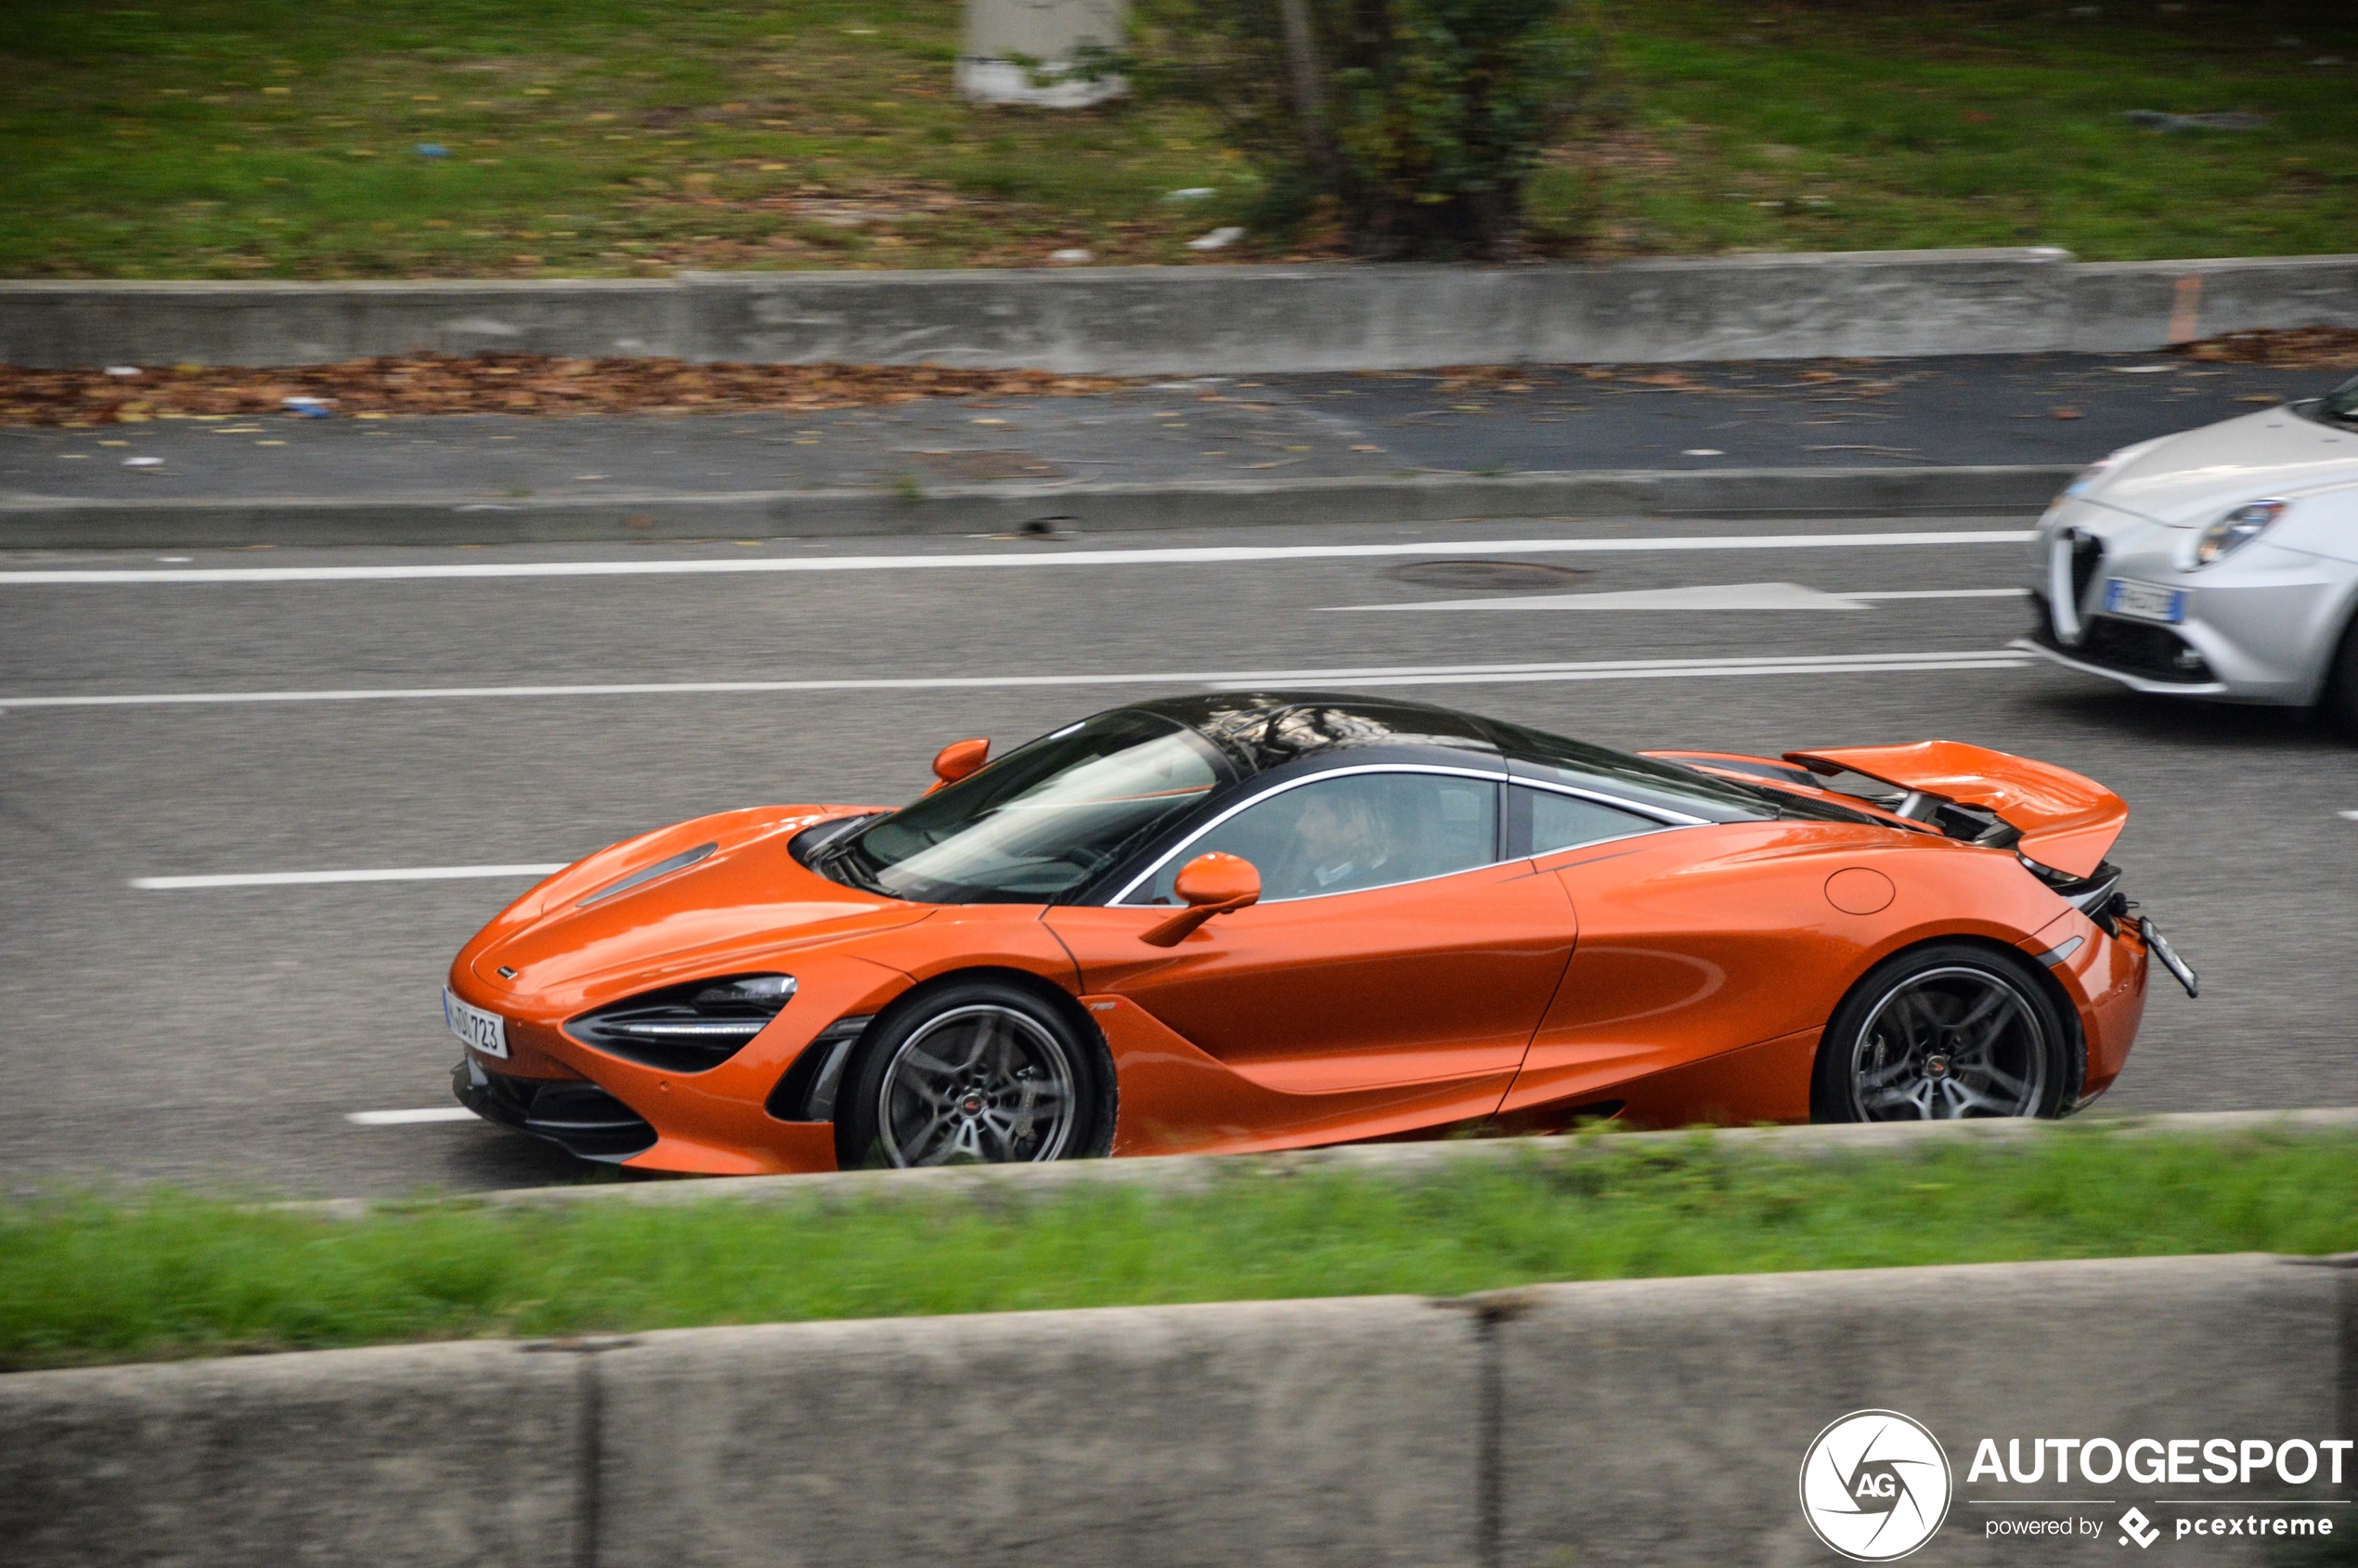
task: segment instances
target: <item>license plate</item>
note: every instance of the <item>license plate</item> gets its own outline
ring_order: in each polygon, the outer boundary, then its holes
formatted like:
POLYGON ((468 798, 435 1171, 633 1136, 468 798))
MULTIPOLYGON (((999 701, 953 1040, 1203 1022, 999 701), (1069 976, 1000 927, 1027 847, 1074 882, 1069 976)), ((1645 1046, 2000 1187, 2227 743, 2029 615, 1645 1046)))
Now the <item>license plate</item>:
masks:
POLYGON ((2198 996, 2198 975, 2175 951, 2163 936, 2155 921, 2149 916, 2141 918, 2141 928, 2150 952, 2181 985, 2190 998, 2198 996))
POLYGON ((450 1030, 471 1051, 494 1058, 506 1059, 509 1056, 504 1029, 504 1019, 499 1015, 476 1008, 459 999, 446 987, 442 995, 446 1022, 450 1030))
POLYGON ((2114 615, 2174 625, 2183 622, 2186 594, 2183 591, 2125 579, 2114 578, 2106 582, 2103 603, 2104 611, 2114 615))

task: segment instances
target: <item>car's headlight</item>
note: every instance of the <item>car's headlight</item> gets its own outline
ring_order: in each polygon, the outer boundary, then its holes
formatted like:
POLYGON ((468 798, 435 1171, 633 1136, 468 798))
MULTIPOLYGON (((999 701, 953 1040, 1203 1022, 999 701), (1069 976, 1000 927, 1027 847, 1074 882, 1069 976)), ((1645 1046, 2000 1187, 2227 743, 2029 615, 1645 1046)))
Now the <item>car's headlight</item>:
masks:
POLYGON ((565 1023, 565 1031, 597 1049, 648 1066, 677 1072, 701 1071, 725 1061, 775 1018, 797 991, 796 978, 781 974, 757 974, 693 981, 632 996, 577 1016, 565 1023))
POLYGON ((2204 529, 2197 538, 2194 550, 2194 565, 2206 566, 2230 554, 2261 534, 2287 510, 2288 502, 2272 499, 2256 500, 2237 507, 2204 529))

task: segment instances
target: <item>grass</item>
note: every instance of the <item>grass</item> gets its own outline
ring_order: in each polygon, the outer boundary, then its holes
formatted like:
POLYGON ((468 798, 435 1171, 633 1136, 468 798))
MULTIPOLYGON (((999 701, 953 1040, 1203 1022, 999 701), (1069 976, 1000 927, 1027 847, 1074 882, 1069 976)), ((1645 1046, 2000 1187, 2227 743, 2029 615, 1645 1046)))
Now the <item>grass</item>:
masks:
POLYGON ((653 1207, 597 1200, 539 1211, 423 1202, 351 1221, 162 1193, 129 1201, 74 1196, 0 1208, 0 1369, 480 1336, 532 1336, 730 1323, 1399 1292, 1447 1295, 1544 1281, 2255 1250, 2312 1254, 2358 1248, 2358 1138, 2267 1134, 2225 1139, 2125 1137, 2076 1128, 2014 1147, 1949 1146, 1909 1156, 1794 1161, 1715 1145, 1601 1142, 1410 1181, 1312 1173, 1273 1178, 1249 1163, 1207 1193, 1159 1196, 1132 1186, 1092 1187, 1033 1202, 941 1199, 653 1207))
MULTIPOLYGON (((958 0, 19 0, 0 8, 0 276, 147 278, 657 275, 683 266, 814 268, 1041 265, 1058 248, 1089 249, 1099 262, 1239 260, 1332 253, 1332 236, 1256 239, 1205 257, 1184 242, 1243 211, 1250 179, 1202 123, 1172 108, 1130 104, 1079 114, 968 107, 952 91, 958 0), (1222 192, 1207 202, 1165 200, 1196 186, 1222 192)), ((1615 59, 1594 116, 1533 190, 1530 234, 1537 253, 1581 255, 2041 243, 2095 258, 2348 251, 2358 220, 2358 14, 2224 4, 2068 6, 2019 0, 1606 0, 1615 59), (2266 114, 2257 132, 2157 135, 2122 118, 2132 109, 2266 114)))
POLYGON ((1730 5, 1721 0, 1652 0, 1621 29, 1622 103, 1583 175, 1573 162, 1541 201, 1563 206, 1585 177, 1599 192, 1590 240, 1604 250, 1644 253, 2056 244, 2090 260, 2349 251, 2358 228, 2358 168, 2346 154, 2358 138, 2358 16, 2314 7, 2212 5, 1730 5), (2159 133, 2129 122, 2130 110, 2263 115, 2259 130, 2159 133))

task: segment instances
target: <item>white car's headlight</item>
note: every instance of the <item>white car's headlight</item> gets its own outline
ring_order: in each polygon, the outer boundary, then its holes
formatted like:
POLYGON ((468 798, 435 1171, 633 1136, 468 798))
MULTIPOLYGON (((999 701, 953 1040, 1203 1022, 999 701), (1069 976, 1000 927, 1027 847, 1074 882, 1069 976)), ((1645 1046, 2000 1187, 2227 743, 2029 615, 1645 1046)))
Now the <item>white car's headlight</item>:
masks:
POLYGON ((2195 544, 2194 565, 2207 566, 2227 556, 2262 533, 2287 509, 2287 501, 2270 499, 2252 501, 2235 508, 2204 529, 2195 544))

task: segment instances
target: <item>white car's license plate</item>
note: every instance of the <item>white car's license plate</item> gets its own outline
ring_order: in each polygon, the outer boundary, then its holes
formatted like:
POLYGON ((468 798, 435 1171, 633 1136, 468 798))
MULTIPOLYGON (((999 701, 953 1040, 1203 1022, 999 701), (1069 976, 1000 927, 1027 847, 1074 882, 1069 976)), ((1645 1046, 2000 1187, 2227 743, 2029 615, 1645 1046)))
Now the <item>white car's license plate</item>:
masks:
POLYGON ((470 1050, 489 1057, 506 1059, 509 1055, 501 1016, 476 1008, 459 999, 446 987, 443 995, 444 1011, 447 1027, 470 1050))
POLYGON ((2183 623, 2186 596, 2184 591, 2114 577, 2106 582, 2103 603, 2104 611, 2110 614, 2173 625, 2183 623))

